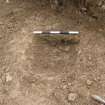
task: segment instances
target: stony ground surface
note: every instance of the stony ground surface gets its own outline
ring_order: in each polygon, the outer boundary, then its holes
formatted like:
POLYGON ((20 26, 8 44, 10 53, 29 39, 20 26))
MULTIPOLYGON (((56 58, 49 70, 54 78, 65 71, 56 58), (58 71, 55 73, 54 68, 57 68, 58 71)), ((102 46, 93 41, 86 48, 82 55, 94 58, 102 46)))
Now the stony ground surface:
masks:
POLYGON ((90 98, 91 94, 96 94, 100 96, 105 97, 105 32, 104 21, 100 19, 96 20, 89 16, 83 15, 79 12, 70 6, 64 11, 60 14, 56 13, 43 3, 41 5, 38 1, 28 0, 17 0, 11 1, 8 5, 4 0, 0 0, 0 105, 101 105, 90 98), (38 37, 32 34, 32 31, 37 30, 80 30, 80 43, 63 43, 59 40, 52 38, 48 39, 44 37, 38 37))

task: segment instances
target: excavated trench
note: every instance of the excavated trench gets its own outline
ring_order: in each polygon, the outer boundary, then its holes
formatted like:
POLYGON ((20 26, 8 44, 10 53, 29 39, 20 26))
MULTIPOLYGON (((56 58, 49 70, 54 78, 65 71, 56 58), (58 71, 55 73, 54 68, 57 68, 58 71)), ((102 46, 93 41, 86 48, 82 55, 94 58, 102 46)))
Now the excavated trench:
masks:
POLYGON ((105 58, 105 38, 104 33, 105 35, 104 23, 101 19, 96 20, 90 16, 87 16, 81 13, 74 7, 68 5, 66 9, 60 14, 55 12, 47 6, 45 2, 40 3, 40 1, 20 1, 16 0, 12 1, 8 4, 7 4, 2 0, 0 2, 0 105, 60 105, 94 105, 98 105, 98 103, 90 99, 90 94, 96 94, 100 95, 104 97, 105 81, 104 77, 105 75, 105 64, 104 66, 105 58), (71 43, 62 43, 60 38, 53 38, 51 37, 47 39, 44 37, 37 37, 31 33, 35 30, 76 30, 80 31, 80 42, 75 44, 71 43), (72 93, 73 97, 71 95, 72 93))

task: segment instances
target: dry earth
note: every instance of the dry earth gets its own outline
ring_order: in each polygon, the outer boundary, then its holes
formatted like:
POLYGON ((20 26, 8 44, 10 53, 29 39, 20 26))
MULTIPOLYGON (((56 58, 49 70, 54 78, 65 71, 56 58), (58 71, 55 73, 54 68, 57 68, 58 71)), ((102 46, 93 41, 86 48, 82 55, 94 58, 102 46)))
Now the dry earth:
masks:
POLYGON ((55 13, 53 10, 49 9, 49 6, 43 2, 40 5, 40 1, 28 0, 13 0, 7 5, 4 0, 0 0, 0 105, 101 105, 90 98, 91 94, 96 94, 105 97, 105 28, 104 26, 105 22, 101 19, 96 20, 89 16, 84 15, 79 12, 74 8, 70 6, 60 14, 55 13), (35 30, 80 30, 80 42, 75 44, 71 43, 63 43, 54 39, 47 40, 45 37, 37 37, 31 33, 35 30))

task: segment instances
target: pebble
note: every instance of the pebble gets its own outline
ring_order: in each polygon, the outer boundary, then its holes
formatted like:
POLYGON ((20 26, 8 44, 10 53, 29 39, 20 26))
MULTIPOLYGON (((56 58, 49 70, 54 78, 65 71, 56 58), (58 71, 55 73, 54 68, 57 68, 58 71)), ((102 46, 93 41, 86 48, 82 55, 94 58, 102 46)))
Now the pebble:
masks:
POLYGON ((71 93, 69 94, 68 95, 68 101, 72 102, 76 100, 78 96, 76 93, 71 93))
POLYGON ((21 30, 22 33, 27 33, 25 29, 23 27, 21 30))
POLYGON ((3 23, 4 22, 0 21, 0 25, 3 25, 3 23))
POLYGON ((70 49, 70 47, 68 45, 65 49, 65 51, 69 51, 70 49))
POLYGON ((93 81, 89 80, 87 80, 87 85, 90 86, 92 85, 93 81))
POLYGON ((12 76, 10 74, 6 74, 6 81, 8 82, 12 80, 12 76))
POLYGON ((102 8, 103 9, 105 10, 105 5, 103 5, 102 8))
POLYGON ((79 55, 83 52, 81 50, 78 50, 78 55, 79 55))
POLYGON ((99 29, 99 32, 103 32, 103 29, 99 29))
POLYGON ((93 79, 96 81, 100 81, 100 77, 97 77, 93 79))
POLYGON ((11 1, 7 0, 6 1, 6 3, 9 3, 11 1))
POLYGON ((92 58, 93 57, 89 56, 89 60, 92 60, 92 58))
POLYGON ((72 83, 68 83, 68 86, 72 86, 72 83))
POLYGON ((65 89, 67 88, 67 85, 63 85, 62 88, 65 89))

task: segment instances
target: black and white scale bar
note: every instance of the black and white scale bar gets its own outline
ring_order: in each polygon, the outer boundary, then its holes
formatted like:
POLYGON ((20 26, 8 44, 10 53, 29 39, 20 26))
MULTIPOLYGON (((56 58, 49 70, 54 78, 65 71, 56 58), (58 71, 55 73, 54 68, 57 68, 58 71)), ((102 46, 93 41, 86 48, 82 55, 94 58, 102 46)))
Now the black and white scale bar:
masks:
POLYGON ((78 35, 80 33, 77 31, 66 31, 68 32, 60 31, 34 31, 33 34, 50 34, 55 35, 53 34, 60 35, 60 34, 67 35, 78 35))

